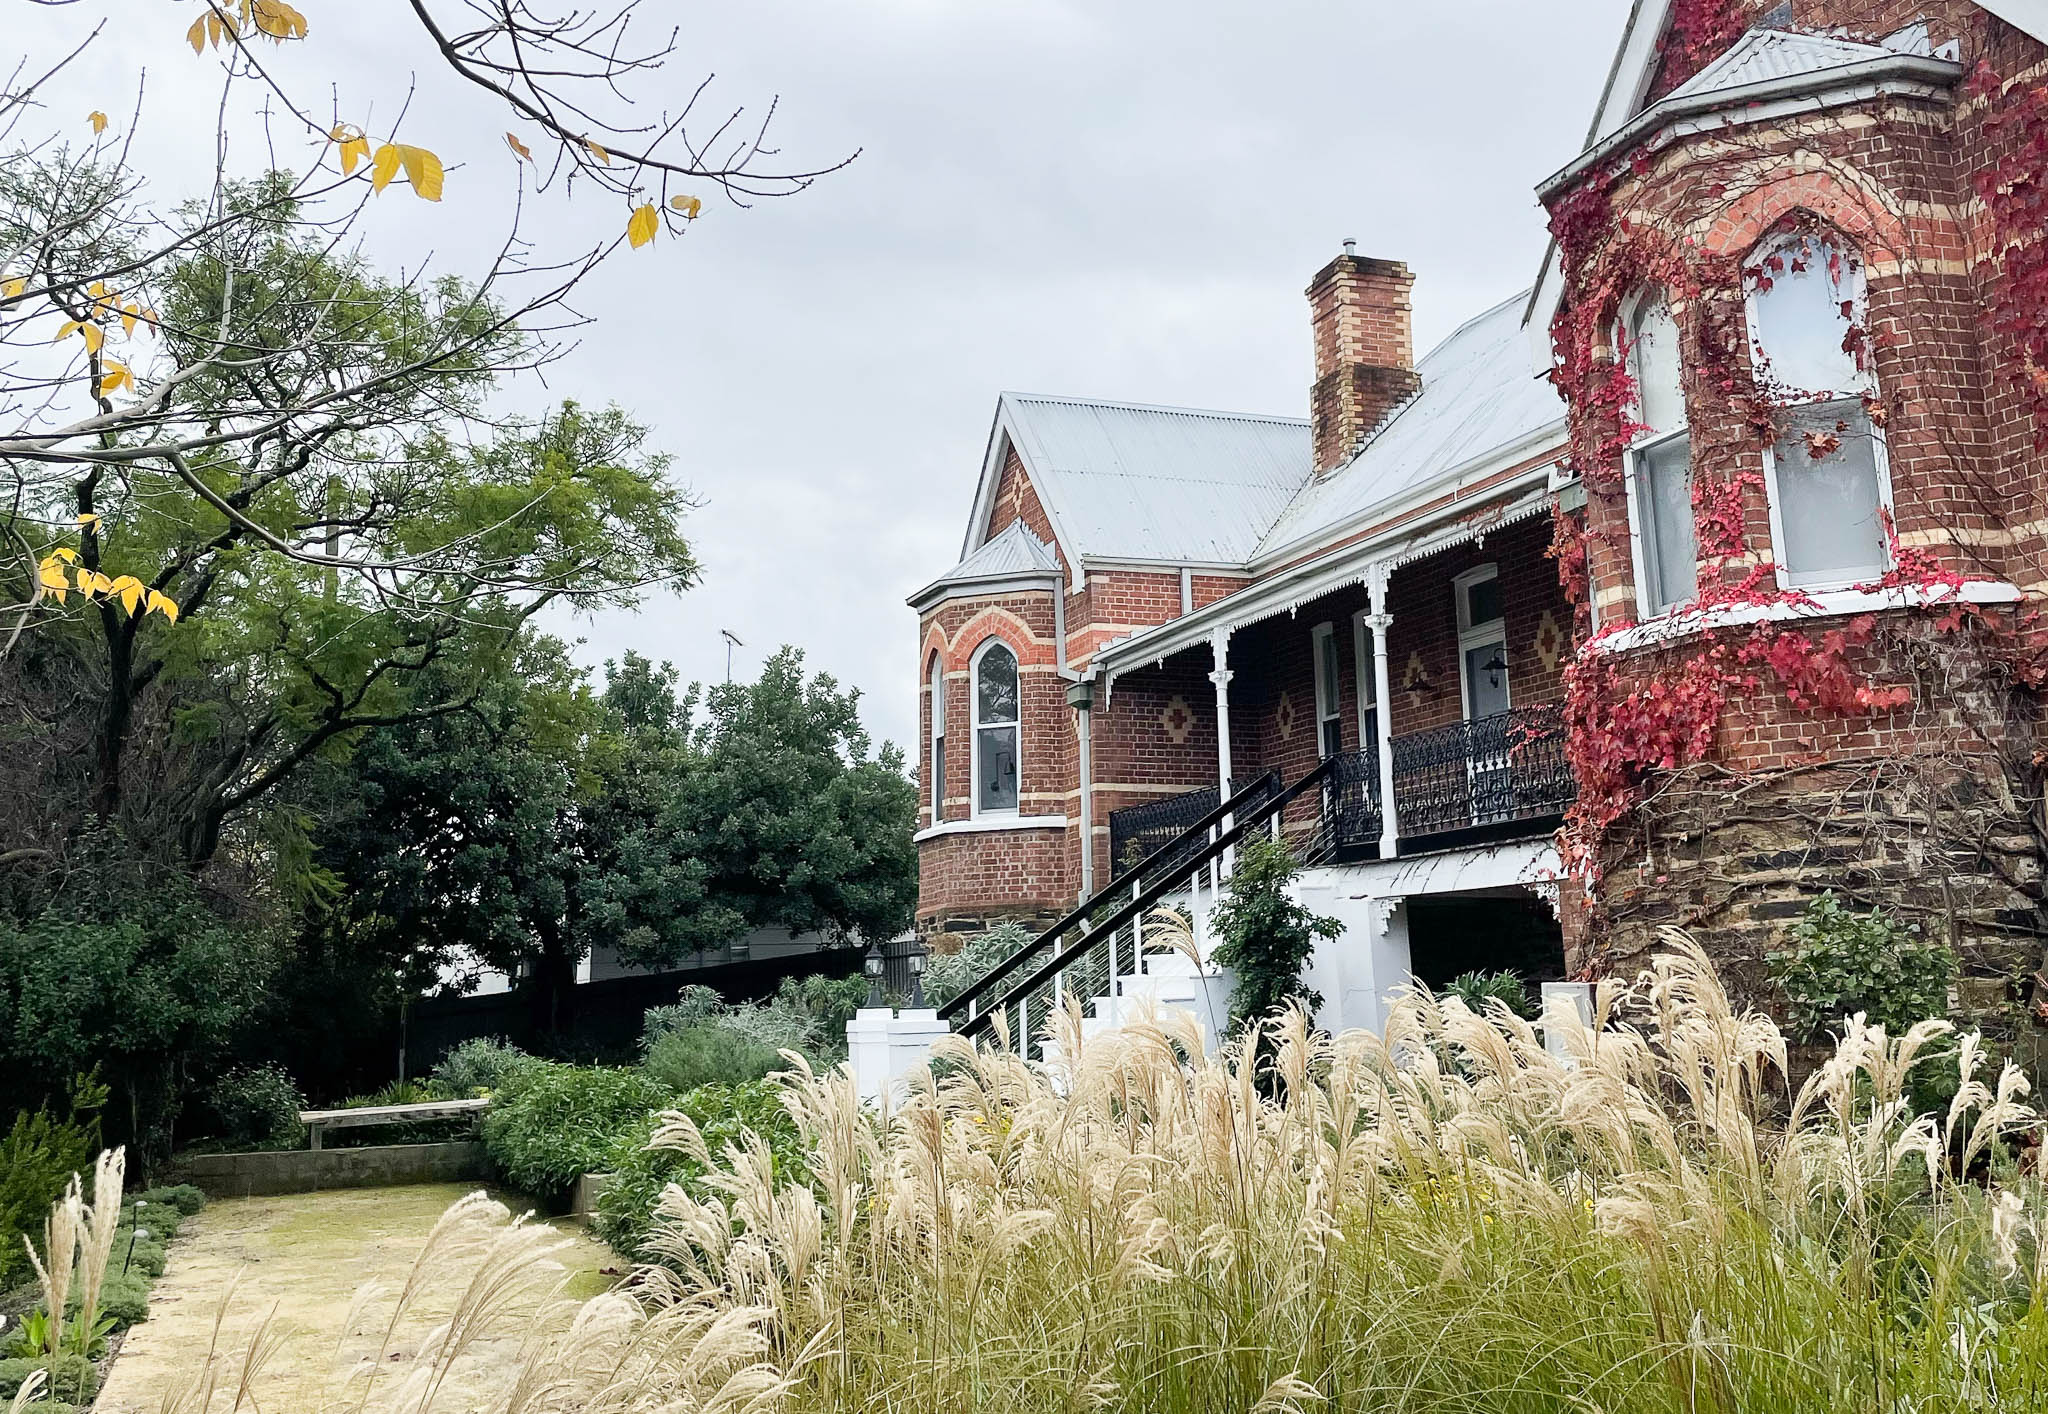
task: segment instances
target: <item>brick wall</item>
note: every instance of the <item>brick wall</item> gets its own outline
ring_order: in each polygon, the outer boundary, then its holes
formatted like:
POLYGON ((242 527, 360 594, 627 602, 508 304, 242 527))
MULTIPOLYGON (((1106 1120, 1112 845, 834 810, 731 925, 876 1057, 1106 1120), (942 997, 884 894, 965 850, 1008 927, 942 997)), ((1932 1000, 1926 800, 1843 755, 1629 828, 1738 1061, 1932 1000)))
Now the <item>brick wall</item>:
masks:
MULTIPOLYGON (((1912 687, 1913 701, 1895 713, 1847 718, 1793 707, 1770 685, 1744 695, 1722 717, 1707 764, 1649 781, 1644 806, 1609 839, 1600 908, 1567 921, 1574 956, 1603 970, 1627 970, 1671 922, 1695 929, 1746 1001, 1771 1002, 1762 959, 1810 897, 1826 888, 1918 921, 1958 946, 1967 969, 2012 970, 2014 938, 2040 935, 2040 917, 2024 895, 2041 867, 2002 757, 2025 760, 2035 731, 1999 692, 1979 699, 1930 677, 1925 616, 1903 611, 1879 620, 1879 645, 1853 663, 1861 680, 1912 687)), ((2031 411, 2014 386, 2003 338, 1987 329, 1995 240, 1970 178, 1999 159, 2001 141, 1985 133, 1986 103, 1958 93, 1953 101, 1871 97, 1853 109, 1784 119, 1677 142, 1628 164, 1610 194, 1614 218, 1635 230, 1691 233, 1699 260, 1732 267, 1795 214, 1819 218, 1861 256, 1868 280, 1868 315, 1898 540, 1946 572, 2046 586, 2038 526, 2048 519, 2048 461, 2037 447, 2031 411)), ((2036 84, 2048 71, 2048 50, 1966 0, 1793 0, 1796 25, 1875 37, 1925 18, 1935 46, 1956 38, 1966 73, 1981 59, 2006 78, 2036 84)), ((1700 573, 1733 586, 1776 557, 1754 416, 1722 387, 1690 399, 1695 482, 1740 485, 1744 554, 1700 573)), ((1604 625, 1631 619, 1636 609, 1625 497, 1588 479, 1589 575, 1604 625)), ((1696 362, 1699 330, 1740 325, 1740 294, 1711 286, 1702 298, 1677 308, 1688 362, 1696 362)), ((1704 646, 1698 637, 1631 655, 1642 671, 1704 646)), ((1747 349, 1733 349, 1739 386, 1747 349)))

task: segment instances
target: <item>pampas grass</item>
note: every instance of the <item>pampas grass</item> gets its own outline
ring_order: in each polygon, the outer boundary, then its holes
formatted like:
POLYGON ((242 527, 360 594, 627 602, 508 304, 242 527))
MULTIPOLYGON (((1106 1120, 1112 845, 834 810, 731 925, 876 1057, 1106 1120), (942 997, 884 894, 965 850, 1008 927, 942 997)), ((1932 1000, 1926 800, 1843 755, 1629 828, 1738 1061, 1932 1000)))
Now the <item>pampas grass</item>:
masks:
MULTIPOLYGON (((1793 1097, 1784 1094, 1785 1041, 1767 1017, 1733 1008, 1698 949, 1676 934, 1648 973, 1599 987, 1593 1028, 1560 1017, 1561 1056, 1521 1017, 1418 993, 1395 1004, 1386 1035, 1318 1036, 1298 1012, 1272 1020, 1261 1039, 1205 1055, 1200 1028, 1169 1014, 1084 1039, 1076 1010, 1053 1016, 1049 1065, 955 1042, 889 1114, 863 1109, 845 1072, 789 1074, 786 1099, 812 1154, 807 1182, 777 1181, 764 1144, 739 1142, 722 1153, 699 1197, 673 1187, 660 1200, 650 1255, 629 1288, 578 1308, 466 1295, 448 1336, 525 1311, 527 1336, 510 1393, 491 1408, 512 1411, 1146 1411, 1664 1411, 2030 1409, 2048 1404, 2048 1199, 2013 1157, 2037 1123, 2018 1070, 1991 1071, 1978 1038, 1945 1049, 1946 1023, 1926 1022, 1898 1038, 1850 1017, 1834 1054, 1793 1097), (1935 1061, 1959 1067, 1960 1091, 1946 1114, 1908 1114, 1906 1080, 1935 1061)), ((492 1255, 519 1227, 499 1218, 465 1262, 486 1286, 516 1280, 537 1248, 492 1255)), ((362 1390, 356 1409, 440 1409, 437 1383, 362 1390)), ((703 1137, 675 1116, 656 1141, 700 1151, 703 1137)))

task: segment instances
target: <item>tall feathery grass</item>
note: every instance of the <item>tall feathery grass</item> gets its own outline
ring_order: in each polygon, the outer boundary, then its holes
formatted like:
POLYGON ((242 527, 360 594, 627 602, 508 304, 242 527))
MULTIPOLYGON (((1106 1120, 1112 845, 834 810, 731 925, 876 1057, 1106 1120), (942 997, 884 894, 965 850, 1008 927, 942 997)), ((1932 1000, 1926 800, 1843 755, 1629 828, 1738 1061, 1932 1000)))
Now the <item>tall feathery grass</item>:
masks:
MULTIPOLYGON (((1938 1021, 1895 1037, 1850 1018, 1835 1052, 1794 1098, 1784 1096, 1785 1041, 1767 1017, 1734 1010, 1698 950, 1676 936, 1670 952, 1631 985, 1602 984, 1592 1028, 1561 1019, 1561 1058, 1518 1016, 1418 994, 1396 1005, 1386 1035, 1317 1036, 1299 1014, 1276 1021, 1265 1046, 1201 1055, 1199 1029, 1169 1014, 1092 1038, 1066 1013, 1051 1067, 959 1045, 884 1118, 863 1109, 845 1072, 792 1074, 785 1094, 810 1146, 807 1182, 778 1181, 765 1144, 740 1143, 713 1157, 686 1117, 674 1116, 656 1140, 717 1159, 708 1199, 668 1189, 634 1291, 535 1319, 504 1410, 1061 1411, 1698 1411, 2034 1409, 2048 1406, 2048 1202, 2016 1158, 2036 1121, 2011 1066, 1990 1079, 1979 1040, 1960 1038, 1961 1090, 1945 1115, 1913 1116, 1905 1096, 1915 1066, 1958 1063, 1938 1021)), ((376 1400, 375 1407, 430 1408, 433 1392, 416 1383, 376 1400)))

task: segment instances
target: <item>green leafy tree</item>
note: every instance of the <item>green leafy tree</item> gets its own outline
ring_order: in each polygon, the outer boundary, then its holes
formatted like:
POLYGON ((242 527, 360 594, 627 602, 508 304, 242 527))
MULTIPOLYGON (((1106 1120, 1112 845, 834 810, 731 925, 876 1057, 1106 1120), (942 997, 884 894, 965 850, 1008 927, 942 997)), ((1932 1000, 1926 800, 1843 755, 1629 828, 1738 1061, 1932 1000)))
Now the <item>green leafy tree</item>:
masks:
POLYGON ((1224 898, 1213 915, 1213 926, 1220 939, 1212 956, 1235 975, 1231 1009, 1233 1024, 1240 1027, 1262 1019, 1284 1006, 1298 1004, 1312 1011, 1321 1006, 1323 998, 1304 984, 1302 973, 1318 942, 1339 938, 1344 930, 1339 920, 1317 914, 1288 896, 1287 889, 1300 869, 1283 843, 1259 836, 1240 844, 1224 898))

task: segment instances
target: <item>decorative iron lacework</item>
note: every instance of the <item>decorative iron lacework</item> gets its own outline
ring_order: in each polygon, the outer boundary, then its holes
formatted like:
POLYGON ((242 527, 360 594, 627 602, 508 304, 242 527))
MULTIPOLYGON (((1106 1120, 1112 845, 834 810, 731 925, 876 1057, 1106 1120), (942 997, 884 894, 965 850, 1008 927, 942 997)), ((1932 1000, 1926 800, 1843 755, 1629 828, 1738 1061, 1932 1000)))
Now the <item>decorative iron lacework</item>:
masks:
MULTIPOLYGON (((1121 876, 1156 850, 1168 844, 1224 802, 1213 786, 1110 813, 1112 877, 1121 876)), ((1231 788, 1233 796, 1254 784, 1261 777, 1250 775, 1233 778, 1231 788)), ((1191 856, 1203 842, 1189 841, 1186 853, 1191 856)), ((1280 781, 1269 773, 1273 793, 1279 789, 1280 781)), ((1165 863, 1168 869, 1180 863, 1178 855, 1165 863)), ((1262 803, 1267 795, 1261 795, 1254 803, 1262 803)))
POLYGON ((1564 751, 1564 729, 1557 705, 1541 704, 1393 739, 1397 820, 1404 838, 1506 822, 1561 815, 1574 798, 1575 784, 1564 751))

